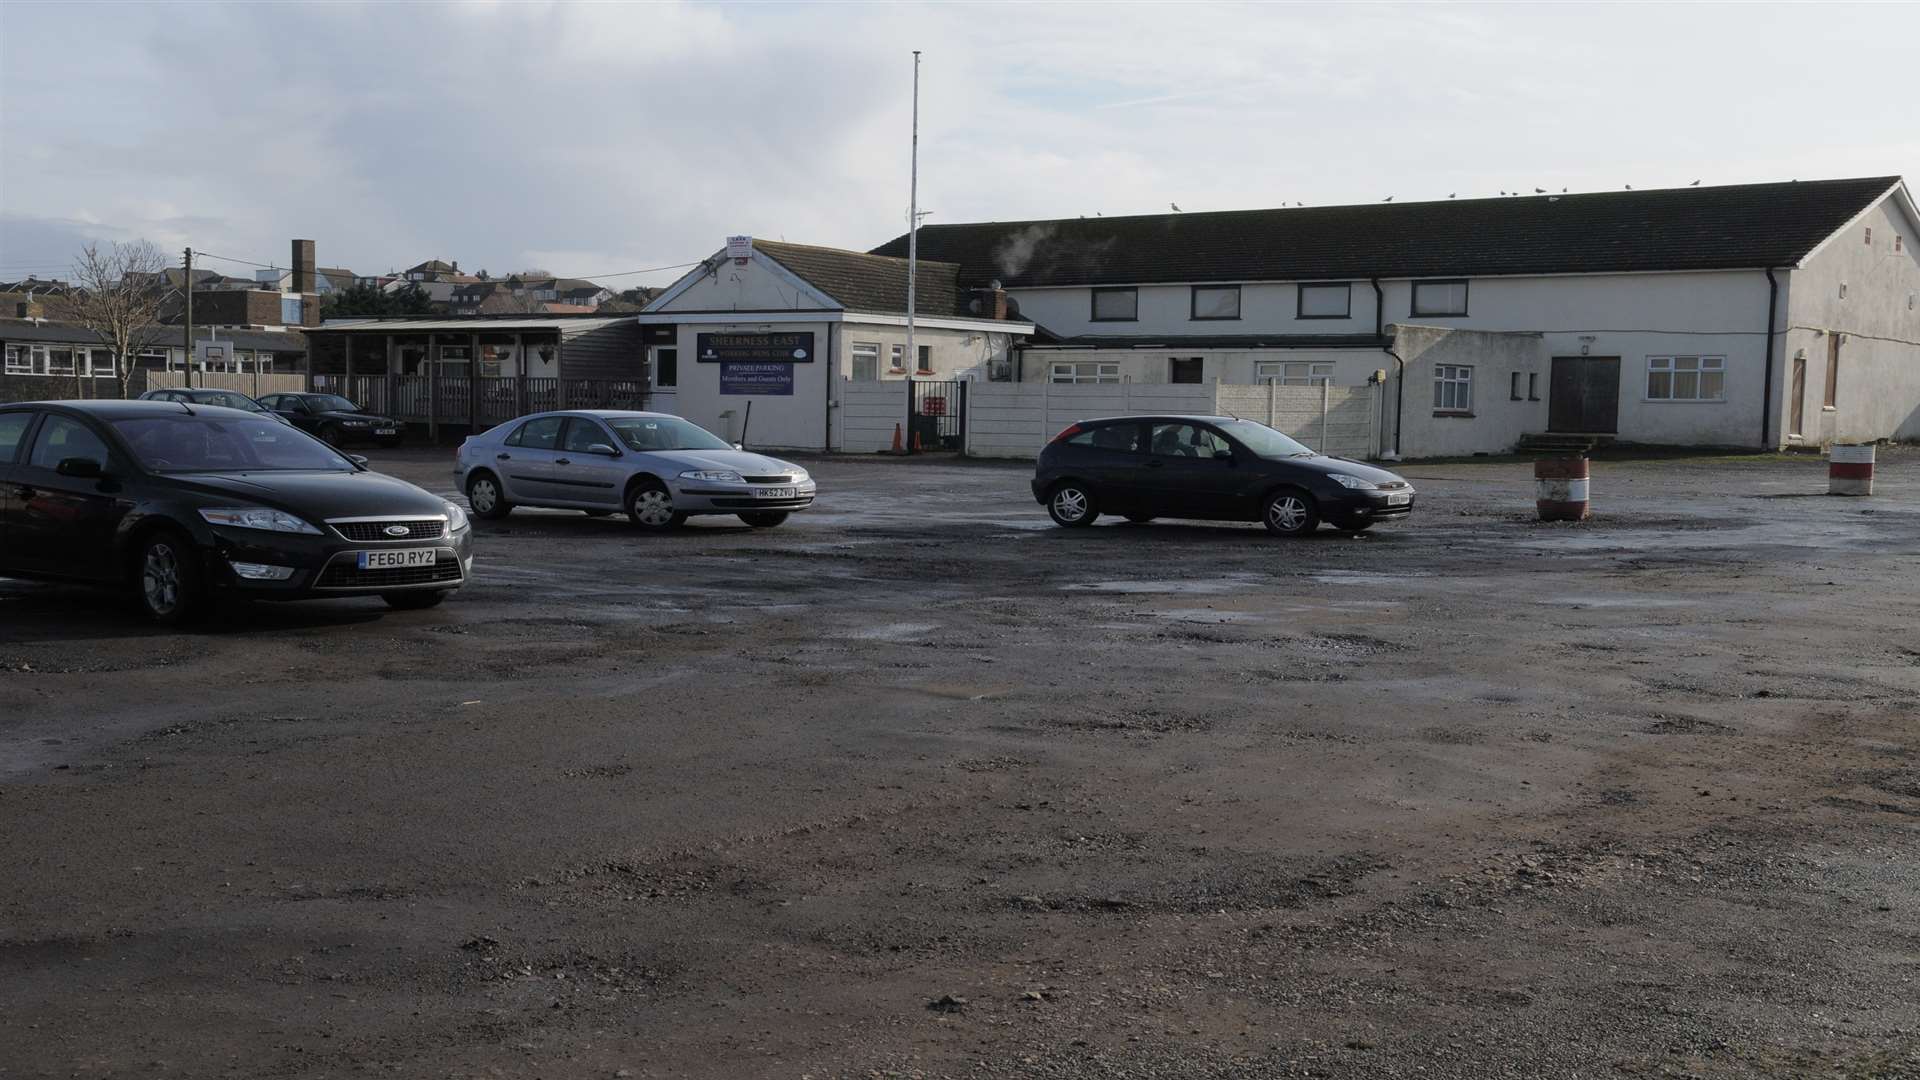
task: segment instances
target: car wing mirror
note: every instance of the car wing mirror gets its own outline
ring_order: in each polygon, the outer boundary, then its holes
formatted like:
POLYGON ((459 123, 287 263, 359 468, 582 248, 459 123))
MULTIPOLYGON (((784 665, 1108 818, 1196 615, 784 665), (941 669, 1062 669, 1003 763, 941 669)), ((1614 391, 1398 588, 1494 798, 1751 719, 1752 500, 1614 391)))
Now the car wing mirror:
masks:
POLYGON ((1215 450, 1212 456, 1216 460, 1232 460, 1234 456, 1231 450, 1215 450))
POLYGON ((601 443, 597 443, 590 446, 587 452, 593 454, 612 457, 620 456, 621 451, 609 445, 601 443))
POLYGON ((369 467, 369 459, 363 455, 347 455, 348 459, 357 466, 363 469, 369 467))
POLYGON ((737 451, 744 451, 744 447, 743 443, 737 442, 732 443, 732 448, 737 451))
POLYGON ((82 457, 71 457, 60 460, 56 467, 56 474, 65 477, 85 479, 97 479, 105 475, 105 471, 101 462, 95 459, 82 457))

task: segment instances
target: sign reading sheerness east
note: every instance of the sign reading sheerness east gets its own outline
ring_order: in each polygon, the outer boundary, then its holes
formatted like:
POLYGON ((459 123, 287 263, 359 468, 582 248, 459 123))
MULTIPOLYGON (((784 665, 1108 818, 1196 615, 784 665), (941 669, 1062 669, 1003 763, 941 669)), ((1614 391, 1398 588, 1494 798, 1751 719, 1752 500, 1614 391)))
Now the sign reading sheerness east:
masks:
POLYGON ((810 332, 791 333, 702 333, 697 335, 696 360, 701 363, 715 363, 744 361, 798 363, 811 363, 814 358, 814 334, 810 332))

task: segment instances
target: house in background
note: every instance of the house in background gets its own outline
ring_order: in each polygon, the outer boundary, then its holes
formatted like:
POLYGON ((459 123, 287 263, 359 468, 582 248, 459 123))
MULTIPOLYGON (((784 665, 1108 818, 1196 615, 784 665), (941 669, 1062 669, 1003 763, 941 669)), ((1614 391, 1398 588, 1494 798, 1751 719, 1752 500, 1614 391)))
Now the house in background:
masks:
POLYGON ((907 276, 905 259, 835 249, 739 237, 667 288, 636 317, 646 338, 653 389, 650 407, 678 414, 732 440, 744 435, 751 402, 751 439, 757 447, 823 450, 842 446, 843 424, 836 416, 850 385, 908 379, 985 379, 1010 365, 1013 347, 1034 328, 1009 314, 1004 292, 963 287, 958 264, 922 261, 917 269, 915 357, 907 355, 907 276))
MULTIPOLYGON (((1415 453, 1506 451, 1527 435, 1560 434, 1658 444, 1748 446, 1814 445, 1841 439, 1920 438, 1919 212, 1900 177, 1843 180, 1369 205, 930 226, 918 231, 921 259, 958 267, 961 288, 1002 284, 1018 313, 1038 326, 1007 377, 1056 383, 1195 382, 1361 385, 1384 379, 1392 408, 1383 419, 1383 449, 1415 453), (1394 428, 1417 413, 1422 431, 1416 447, 1394 428)), ((904 235, 874 253, 904 256, 904 235)))
POLYGON ((592 282, 581 279, 551 278, 527 278, 515 275, 505 279, 477 280, 454 289, 449 300, 450 313, 458 315, 526 313, 591 313, 614 295, 611 291, 592 282))

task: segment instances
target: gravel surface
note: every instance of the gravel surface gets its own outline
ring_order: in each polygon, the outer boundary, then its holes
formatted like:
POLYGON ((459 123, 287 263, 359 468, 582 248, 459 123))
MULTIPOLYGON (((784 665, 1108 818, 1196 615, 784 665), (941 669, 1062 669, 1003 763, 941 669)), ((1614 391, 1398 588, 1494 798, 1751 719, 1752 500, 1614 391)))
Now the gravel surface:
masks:
MULTIPOLYGON (((146 629, 113 597, 0 580, 0 1077, 1801 1077, 1920 1077, 1920 453, 1883 448, 1875 499, 1826 499, 1824 463, 1803 457, 1596 462, 1593 523, 1534 523, 1526 463, 1407 465, 1421 498, 1413 520, 1365 535, 1272 541, 1258 527, 1161 522, 1059 531, 1029 497, 1025 467, 928 460, 818 460, 819 508, 765 532, 707 518, 672 536, 644 536, 618 520, 536 510, 480 526, 475 582, 439 610, 390 614, 375 600, 242 608, 189 635, 146 629)), ((417 450, 376 455, 376 467, 450 493, 450 455, 417 450)))

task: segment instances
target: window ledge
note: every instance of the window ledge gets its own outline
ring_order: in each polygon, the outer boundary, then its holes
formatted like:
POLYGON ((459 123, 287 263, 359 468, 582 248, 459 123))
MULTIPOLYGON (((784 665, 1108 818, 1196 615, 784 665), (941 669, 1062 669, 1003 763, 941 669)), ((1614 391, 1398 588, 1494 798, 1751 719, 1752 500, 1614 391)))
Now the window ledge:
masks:
POLYGON ((1469 411, 1437 410, 1432 413, 1434 418, 1449 418, 1470 419, 1475 418, 1475 414, 1469 411))
POLYGON ((1650 398, 1642 398, 1640 403, 1650 405, 1722 405, 1727 403, 1727 399, 1691 399, 1669 398, 1658 399, 1650 398))

